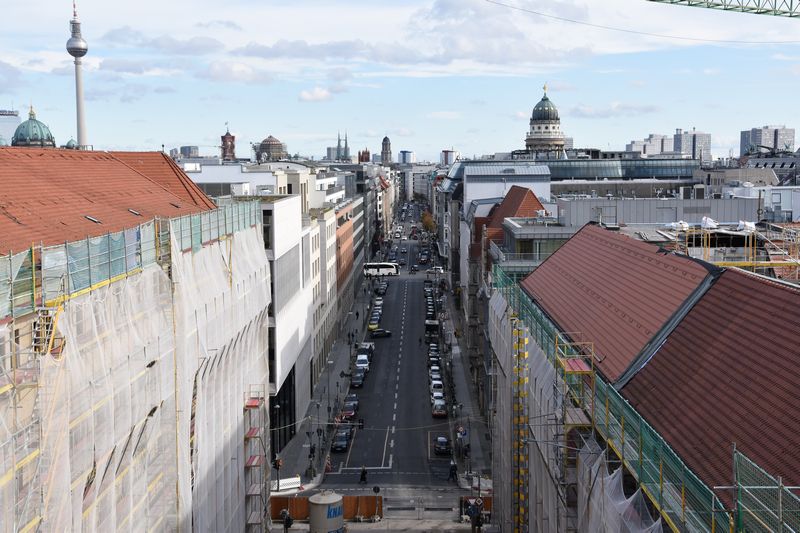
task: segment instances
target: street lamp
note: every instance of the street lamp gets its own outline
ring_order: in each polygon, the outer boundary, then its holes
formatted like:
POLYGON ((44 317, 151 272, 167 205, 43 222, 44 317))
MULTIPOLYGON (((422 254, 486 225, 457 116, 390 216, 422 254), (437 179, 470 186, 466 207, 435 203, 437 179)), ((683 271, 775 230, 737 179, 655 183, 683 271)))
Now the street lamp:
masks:
POLYGON ((330 359, 326 361, 328 366, 327 379, 327 388, 326 392, 327 398, 328 423, 330 423, 331 419, 332 410, 330 398, 330 378, 334 362, 334 361, 330 359))

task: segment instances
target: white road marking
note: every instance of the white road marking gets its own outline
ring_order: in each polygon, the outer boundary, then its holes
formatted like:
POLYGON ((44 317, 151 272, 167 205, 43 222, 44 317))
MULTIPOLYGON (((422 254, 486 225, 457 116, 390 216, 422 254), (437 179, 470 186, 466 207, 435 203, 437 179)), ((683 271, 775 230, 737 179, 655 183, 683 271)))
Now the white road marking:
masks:
POLYGON ((353 436, 349 445, 348 451, 345 462, 345 465, 349 465, 350 456, 353 448, 353 444, 355 440, 356 434, 358 430, 358 428, 354 428, 353 435, 353 436))
POLYGON ((398 394, 396 391, 395 396, 395 400, 399 399, 398 398, 398 394))
POLYGON ((391 431, 392 434, 396 433, 395 432, 395 426, 392 426, 391 431))
POLYGON ((393 416, 393 422, 397 421, 396 420, 396 413, 394 413, 393 416))
POLYGON ((398 409, 397 408, 397 404, 395 401, 394 406, 394 410, 398 409))
POLYGON ((383 466, 386 458, 387 447, 386 444, 388 440, 389 436, 389 432, 388 427, 387 429, 384 446, 384 451, 381 466, 383 466))

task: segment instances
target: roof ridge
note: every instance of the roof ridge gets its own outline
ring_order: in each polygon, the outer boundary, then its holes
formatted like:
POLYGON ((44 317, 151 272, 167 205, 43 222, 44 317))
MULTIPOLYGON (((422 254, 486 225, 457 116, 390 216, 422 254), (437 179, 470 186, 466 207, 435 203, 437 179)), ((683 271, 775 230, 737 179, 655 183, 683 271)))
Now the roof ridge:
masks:
POLYGON ((193 197, 198 196, 200 201, 215 210, 217 207, 194 181, 186 175, 182 168, 175 163, 173 159, 162 152, 158 152, 167 162, 168 166, 170 166, 177 177, 186 190, 189 195, 193 197))
MULTIPOLYGON (((162 183, 156 180, 142 171, 130 165, 122 159, 115 156, 115 153, 140 154, 146 154, 151 153, 165 155, 157 151, 149 152, 117 152, 103 151, 115 161, 116 161, 140 175, 174 197, 179 202, 185 202, 185 200, 170 190, 162 183)), ((189 191, 184 182, 182 175, 185 176, 182 172, 179 174, 175 172, 174 168, 170 165, 168 160, 168 165, 179 180, 186 191, 195 201, 195 205, 200 206, 191 191, 189 191)), ((202 202, 206 207, 217 208, 215 204, 208 202, 210 203, 202 202)))

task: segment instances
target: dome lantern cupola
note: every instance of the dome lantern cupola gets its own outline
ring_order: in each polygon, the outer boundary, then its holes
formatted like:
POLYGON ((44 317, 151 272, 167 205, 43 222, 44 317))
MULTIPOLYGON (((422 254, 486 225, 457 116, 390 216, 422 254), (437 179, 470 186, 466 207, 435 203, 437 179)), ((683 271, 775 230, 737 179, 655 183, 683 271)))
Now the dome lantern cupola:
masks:
POLYGON ((563 154, 565 139, 561 129, 559 113, 556 107, 547 95, 547 84, 543 88, 544 93, 541 99, 534 107, 531 115, 529 131, 526 136, 526 151, 537 156, 541 155, 547 157, 553 156, 559 157, 563 154))

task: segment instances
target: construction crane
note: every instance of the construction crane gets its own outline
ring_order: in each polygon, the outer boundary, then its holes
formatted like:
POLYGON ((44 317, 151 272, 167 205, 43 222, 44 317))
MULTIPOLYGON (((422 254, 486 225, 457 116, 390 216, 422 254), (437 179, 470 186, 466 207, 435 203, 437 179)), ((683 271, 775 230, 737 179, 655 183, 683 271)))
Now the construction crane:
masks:
POLYGON ((653 2, 682 5, 687 6, 730 11, 785 17, 800 17, 800 1, 796 0, 646 0, 653 2))

